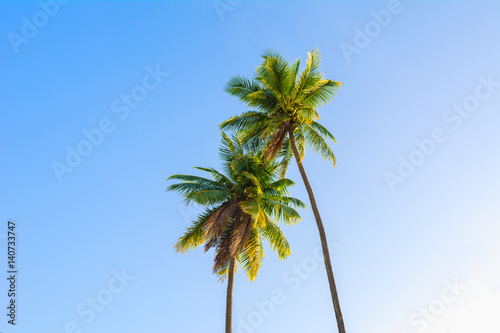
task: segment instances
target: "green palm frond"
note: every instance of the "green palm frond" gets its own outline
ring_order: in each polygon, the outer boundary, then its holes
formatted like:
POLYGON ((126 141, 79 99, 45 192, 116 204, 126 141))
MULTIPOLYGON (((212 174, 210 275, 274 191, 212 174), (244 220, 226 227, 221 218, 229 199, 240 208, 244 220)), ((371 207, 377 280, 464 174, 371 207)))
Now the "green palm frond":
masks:
POLYGON ((244 212, 250 215, 256 226, 260 227, 264 226, 266 222, 266 218, 265 213, 258 201, 254 199, 251 199, 240 202, 240 206, 244 212))
MULTIPOLYGON (((216 181, 202 177, 189 175, 173 175, 166 179, 170 180, 174 179, 183 181, 189 183, 202 185, 206 185, 219 186, 219 183, 216 181)), ((202 168, 197 168, 200 169, 202 168)))
POLYGON ((307 52, 308 58, 306 62, 306 67, 300 74, 294 90, 292 94, 292 99, 299 99, 302 95, 306 91, 315 85, 322 78, 322 74, 319 72, 319 68, 321 60, 321 57, 318 50, 316 49, 311 52, 307 52))
MULTIPOLYGON (((186 203, 188 204, 193 201, 200 205, 214 205, 229 200, 232 196, 230 192, 226 189, 220 189, 216 188, 212 189, 208 188, 207 189, 199 190, 190 194, 186 195, 186 203)), ((188 184, 182 184, 185 185, 190 185, 188 184)))
POLYGON ((265 187, 265 191, 267 189, 274 189, 278 191, 279 192, 285 192, 290 187, 294 186, 295 184, 295 182, 289 179, 280 179, 271 183, 265 187))
POLYGON ((250 235, 245 248, 241 255, 241 264, 243 268, 246 272, 250 280, 253 281, 257 275, 258 271, 262 264, 262 261, 264 257, 264 248, 259 233, 259 229, 253 228, 250 233, 250 235))
POLYGON ((263 88, 258 91, 248 95, 246 98, 246 102, 250 107, 255 108, 263 112, 270 112, 278 106, 280 102, 277 98, 277 96, 272 93, 269 89, 263 88))
POLYGON ((335 167, 336 159, 334 154, 332 150, 329 146, 326 141, 312 126, 308 125, 303 125, 304 132, 306 137, 305 138, 308 144, 312 147, 315 152, 319 152, 322 157, 326 160, 332 162, 335 167))
POLYGON ((279 54, 271 50, 266 50, 262 56, 265 60, 261 65, 257 67, 257 78, 261 83, 264 86, 268 89, 275 95, 277 100, 284 104, 286 103, 287 95, 291 85, 290 74, 291 74, 289 62, 279 54))
POLYGON ((281 222, 287 225, 294 224, 298 222, 301 218, 298 212, 292 207, 282 202, 275 200, 265 198, 261 201, 263 202, 262 206, 267 214, 273 217, 276 221, 281 222))
POLYGON ((266 240, 270 245, 273 250, 277 253, 280 259, 284 259, 288 257, 291 253, 290 245, 281 230, 272 219, 269 219, 267 223, 265 228, 261 229, 262 238, 266 240))
POLYGON ((336 139, 335 138, 329 131, 329 130, 319 123, 315 121, 313 121, 310 125, 313 129, 320 133, 322 136, 332 140, 336 143, 336 139))
POLYGON ((261 197, 263 195, 262 188, 261 184, 259 180, 255 175, 250 173, 246 171, 242 171, 239 176, 247 180, 251 183, 246 187, 247 191, 248 194, 252 194, 257 197, 261 197))
POLYGON ((299 58, 290 65, 290 72, 289 79, 291 84, 290 85, 286 95, 289 97, 292 96, 292 92, 293 92, 296 86, 297 82, 297 77, 300 67, 300 58, 299 58))
POLYGON ((241 101, 246 102, 246 98, 248 95, 260 90, 260 85, 258 81, 254 79, 249 79, 242 76, 233 76, 227 83, 225 89, 226 92, 240 99, 241 101))
POLYGON ((175 191, 181 193, 184 197, 186 204, 188 204, 193 201, 201 205, 212 205, 217 204, 226 200, 231 197, 231 192, 224 186, 216 185, 212 185, 192 183, 185 182, 184 183, 173 184, 166 188, 169 191, 175 191))
POLYGON ((233 184, 231 180, 227 177, 213 168, 195 167, 193 168, 204 171, 208 173, 214 178, 215 182, 219 184, 223 184, 227 186, 231 186, 233 184))
POLYGON ((277 201, 281 203, 291 207, 295 209, 298 208, 303 209, 307 208, 307 205, 299 199, 293 197, 281 195, 277 196, 269 196, 267 197, 271 200, 277 201))
POLYGON ((322 79, 312 86, 306 90, 304 90, 300 97, 300 102, 313 107, 317 107, 324 103, 328 103, 336 94, 338 90, 342 85, 342 83, 326 79, 322 79))
POLYGON ((248 111, 238 116, 231 117, 231 118, 223 122, 218 126, 222 131, 227 130, 239 131, 249 127, 252 127, 259 122, 263 120, 262 118, 270 118, 262 113, 255 111, 248 111))

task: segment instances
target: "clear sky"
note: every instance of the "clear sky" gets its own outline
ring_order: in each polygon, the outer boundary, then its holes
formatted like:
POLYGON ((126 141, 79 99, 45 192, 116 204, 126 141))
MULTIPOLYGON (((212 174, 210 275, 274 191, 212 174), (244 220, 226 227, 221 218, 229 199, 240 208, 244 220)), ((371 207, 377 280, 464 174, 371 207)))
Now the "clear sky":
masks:
MULTIPOLYGON (((327 78, 345 83, 334 101, 320 110, 321 122, 331 130, 339 142, 334 148, 338 163, 336 169, 309 151, 304 161, 327 229, 340 298, 348 333, 443 333, 499 333, 500 287, 499 251, 500 143, 500 2, 470 1, 275 1, 218 1, 92 2, 0 1, 0 220, 1 276, 6 277, 6 237, 8 219, 16 220, 18 232, 16 326, 7 325, 7 280, 2 277, 0 323, 1 332, 87 333, 132 332, 223 332, 226 288, 211 272, 212 254, 200 250, 184 255, 174 253, 173 246, 198 210, 184 207, 178 195, 165 192, 167 177, 175 173, 196 173, 192 166, 220 166, 217 154, 219 139, 218 123, 246 109, 222 90, 226 81, 235 74, 251 76, 263 50, 271 47, 292 60, 317 47, 323 55, 322 69, 327 78)), ((250 283, 244 274, 237 274, 234 293, 234 331, 238 333, 305 332, 336 332, 324 266, 314 255, 320 243, 312 213, 308 208, 297 226, 283 228, 292 247, 292 256, 283 262, 269 249, 257 280, 250 283)), ((292 194, 308 201, 295 164, 287 176, 297 181, 292 194)))

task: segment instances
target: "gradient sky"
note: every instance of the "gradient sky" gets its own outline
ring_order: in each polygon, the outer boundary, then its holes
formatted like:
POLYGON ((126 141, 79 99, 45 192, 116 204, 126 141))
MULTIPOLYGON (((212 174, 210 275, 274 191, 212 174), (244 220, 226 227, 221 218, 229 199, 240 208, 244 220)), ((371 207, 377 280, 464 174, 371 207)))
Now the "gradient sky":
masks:
MULTIPOLYGON (((339 142, 334 148, 338 163, 336 169, 309 150, 304 161, 326 226, 341 303, 349 333, 467 332, 498 333, 500 302, 499 220, 500 212, 500 84, 500 2, 460 1, 401 1, 398 6, 389 1, 293 1, 218 1, 93 2, 73 1, 52 8, 52 17, 42 13, 38 2, 0 1, 0 123, 1 249, 5 251, 6 224, 10 218, 18 224, 18 315, 16 328, 6 324, 7 282, 1 282, 1 332, 89 333, 130 332, 223 332, 226 288, 211 272, 212 253, 203 254, 201 249, 184 255, 176 254, 172 247, 198 209, 185 207, 177 194, 165 192, 167 177, 175 173, 197 173, 193 166, 220 166, 217 151, 220 139, 218 123, 246 109, 223 91, 224 83, 235 74, 251 76, 263 50, 271 47, 292 60, 317 47, 322 52, 325 77, 344 83, 335 101, 320 109, 321 122, 331 130, 339 142), (67 147, 90 152, 58 179, 53 163, 66 164, 67 147), (412 157, 418 165, 391 188, 386 178, 388 172, 398 176, 401 160, 412 157), (429 142, 437 128, 440 140, 425 156, 414 141, 429 142), (100 127, 108 130, 89 148, 84 134, 100 127), (392 8, 393 14, 377 25, 373 13, 392 8), (142 100, 128 108, 121 96, 133 93, 142 100), (106 304, 97 311, 86 304, 98 296, 106 304), (369 41, 356 35, 366 28, 370 31, 369 41), (124 271, 130 278, 122 282, 114 277, 124 271), (36 31, 28 29, 34 19, 40 26, 36 31), (430 307, 432 319, 420 314, 430 307), (160 72, 155 81, 148 72, 160 72), (458 112, 463 103, 471 110, 458 112)), ((336 332, 324 266, 313 255, 320 244, 313 216, 308 208, 297 226, 283 228, 292 247, 292 256, 283 262, 269 249, 257 280, 250 283, 244 274, 237 274, 234 293, 234 332, 336 332), (282 302, 259 312, 256 302, 265 307, 276 289, 282 302)), ((291 193, 307 201, 306 193, 294 164, 287 176, 297 182, 291 193)), ((5 277, 6 253, 0 267, 5 277)))

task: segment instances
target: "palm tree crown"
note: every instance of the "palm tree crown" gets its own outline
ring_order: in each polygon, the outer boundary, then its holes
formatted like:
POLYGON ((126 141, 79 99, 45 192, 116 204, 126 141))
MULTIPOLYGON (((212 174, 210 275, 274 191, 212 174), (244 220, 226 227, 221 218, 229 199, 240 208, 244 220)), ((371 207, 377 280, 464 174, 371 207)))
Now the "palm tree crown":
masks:
POLYGON ((205 251, 215 247, 215 257, 213 269, 222 279, 226 276, 231 257, 242 265, 251 281, 255 278, 261 265, 264 254, 262 239, 266 240, 282 260, 290 254, 290 246, 276 222, 282 222, 286 224, 295 223, 301 218, 294 208, 306 206, 299 200, 288 196, 288 188, 294 184, 290 179, 278 179, 276 172, 278 165, 275 161, 265 161, 262 155, 258 153, 244 154, 240 141, 235 138, 231 139, 223 133, 222 145, 220 149, 220 155, 224 162, 224 174, 212 168, 195 168, 209 173, 212 179, 188 175, 173 175, 169 179, 181 180, 181 183, 170 185, 167 190, 176 191, 182 194, 187 204, 193 202, 206 207, 206 209, 180 239, 174 247, 179 252, 185 252, 205 243, 205 251))
POLYGON ((287 168, 293 156, 289 134, 292 133, 297 146, 300 161, 304 158, 305 147, 307 143, 324 158, 335 165, 335 155, 327 143, 327 139, 335 140, 332 134, 318 122, 319 116, 316 109, 331 100, 342 84, 338 82, 323 78, 323 74, 319 70, 321 57, 316 49, 308 54, 306 67, 299 74, 300 58, 291 64, 283 57, 274 51, 266 51, 263 55, 263 62, 256 70, 256 78, 250 79, 240 76, 236 76, 230 79, 226 86, 226 91, 253 109, 242 114, 228 119, 220 125, 222 130, 230 129, 238 132, 246 146, 255 149, 265 147, 265 155, 268 160, 278 156, 283 157, 280 176, 284 177, 287 168))

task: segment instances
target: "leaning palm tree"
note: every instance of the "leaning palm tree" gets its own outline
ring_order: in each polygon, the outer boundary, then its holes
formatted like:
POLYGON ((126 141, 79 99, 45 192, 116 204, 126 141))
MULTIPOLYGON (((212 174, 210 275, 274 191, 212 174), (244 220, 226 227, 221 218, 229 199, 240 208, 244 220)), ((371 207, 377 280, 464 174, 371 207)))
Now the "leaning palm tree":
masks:
POLYGON ((319 71, 320 57, 319 51, 315 50, 309 53, 306 67, 299 74, 300 59, 291 64, 282 56, 272 51, 266 51, 263 55, 263 62, 256 70, 256 78, 250 79, 239 76, 234 77, 226 84, 226 92, 238 98, 253 110, 231 118, 220 125, 223 130, 227 129, 236 131, 247 148, 251 150, 263 149, 266 159, 270 160, 277 157, 281 157, 281 175, 283 178, 290 162, 294 156, 308 194, 319 232, 330 289, 339 332, 344 333, 345 328, 336 286, 324 227, 313 192, 302 162, 307 143, 314 151, 320 152, 321 156, 335 165, 335 156, 327 142, 328 138, 335 142, 333 135, 323 126, 317 122, 319 118, 317 111, 318 107, 330 101, 342 84, 338 82, 323 78, 323 74, 319 71))
POLYGON ((212 168, 196 168, 208 173, 212 179, 188 175, 174 175, 169 178, 182 181, 177 184, 170 185, 167 190, 176 191, 182 194, 187 204, 193 202, 206 207, 206 209, 180 239, 175 246, 176 251, 183 253, 204 244, 205 251, 215 247, 215 256, 213 270, 223 280, 226 276, 228 280, 226 307, 226 333, 232 332, 232 299, 234 279, 237 264, 241 264, 251 281, 255 278, 264 258, 263 239, 267 241, 282 260, 290 254, 289 243, 276 223, 281 222, 286 224, 297 223, 300 217, 295 208, 305 206, 301 201, 289 196, 287 188, 294 184, 291 180, 279 178, 277 172, 279 166, 278 162, 266 160, 261 153, 245 154, 237 138, 230 139, 223 133, 223 144, 220 150, 220 155, 224 162, 225 173, 221 173, 212 168))

